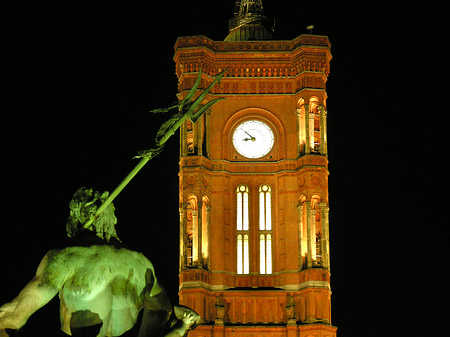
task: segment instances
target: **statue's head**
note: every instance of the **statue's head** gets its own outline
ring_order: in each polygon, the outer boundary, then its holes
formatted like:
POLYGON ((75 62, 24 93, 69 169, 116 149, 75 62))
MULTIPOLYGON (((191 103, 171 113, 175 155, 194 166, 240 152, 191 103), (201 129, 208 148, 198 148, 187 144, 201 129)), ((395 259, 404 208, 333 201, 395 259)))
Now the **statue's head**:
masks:
MULTIPOLYGON (((103 193, 82 187, 76 191, 70 203, 70 215, 66 224, 66 229, 68 237, 74 237, 79 231, 83 229, 83 225, 93 216, 94 216, 98 208, 108 197, 109 193, 108 191, 102 192, 103 193)), ((87 229, 95 233, 99 237, 109 242, 112 237, 120 241, 115 230, 115 224, 117 223, 117 219, 114 214, 115 209, 112 202, 87 229)))

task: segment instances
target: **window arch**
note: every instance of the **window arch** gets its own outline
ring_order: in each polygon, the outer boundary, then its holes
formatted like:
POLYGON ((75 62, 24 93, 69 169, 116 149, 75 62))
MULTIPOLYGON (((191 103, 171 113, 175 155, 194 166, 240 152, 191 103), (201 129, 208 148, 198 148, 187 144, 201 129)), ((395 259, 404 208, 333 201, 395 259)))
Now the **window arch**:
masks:
POLYGON ((299 263, 303 268, 322 267, 328 268, 328 233, 326 229, 328 220, 327 207, 320 195, 314 194, 309 201, 305 196, 301 196, 297 209, 299 216, 299 243, 301 255, 299 263))
POLYGON ((239 185, 236 192, 237 194, 237 230, 242 231, 249 231, 249 188, 245 185, 239 185))
POLYGON ((271 202, 271 187, 265 184, 260 186, 259 191, 259 230, 272 230, 272 225, 271 202))
POLYGON ((326 155, 327 152, 326 147, 326 113, 325 108, 319 97, 315 96, 310 96, 306 103, 304 98, 299 99, 297 106, 297 116, 299 147, 300 154, 307 154, 312 152, 326 155))
POLYGON ((314 152, 318 152, 320 148, 320 125, 319 98, 315 96, 311 96, 309 100, 310 118, 310 127, 309 125, 310 132, 311 150, 314 152))
POLYGON ((242 184, 237 187, 236 192, 236 205, 237 217, 236 221, 237 241, 237 274, 249 274, 249 259, 250 261, 249 250, 250 252, 249 245, 250 236, 249 227, 249 190, 248 186, 242 184))
POLYGON ((260 270, 260 274, 272 274, 272 203, 272 191, 270 185, 264 184, 259 187, 259 254, 260 270))

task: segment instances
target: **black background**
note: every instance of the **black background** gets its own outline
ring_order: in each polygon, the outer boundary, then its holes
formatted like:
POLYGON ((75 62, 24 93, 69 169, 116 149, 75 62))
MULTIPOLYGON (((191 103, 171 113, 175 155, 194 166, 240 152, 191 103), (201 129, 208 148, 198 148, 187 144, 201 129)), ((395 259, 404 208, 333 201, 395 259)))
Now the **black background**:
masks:
MULTIPOLYGON (((448 136, 446 132, 447 62, 449 39, 445 34, 446 18, 444 10, 430 2, 418 4, 361 1, 356 3, 264 0, 265 14, 276 19, 276 39, 291 39, 307 32, 306 25, 315 24, 314 34, 327 35, 331 41, 333 57, 327 91, 329 162, 330 218, 333 324, 339 327, 338 336, 444 336, 447 313, 448 278, 443 258, 448 238, 443 224, 448 224, 446 193, 447 181, 446 164, 448 136)), ((65 246, 65 223, 72 194, 82 185, 111 191, 138 162, 131 157, 153 143, 154 134, 166 117, 155 117, 147 112, 154 108, 168 106, 176 100, 177 83, 173 60, 173 47, 178 36, 205 35, 214 40, 223 40, 228 33, 227 25, 234 9, 234 1, 168 1, 131 0, 118 3, 109 1, 42 3, 18 3, 4 6, 1 12, 1 145, 1 158, 0 303, 11 300, 33 276, 39 261, 50 248, 65 246)), ((152 160, 115 201, 119 236, 129 246, 146 254, 152 261, 173 302, 177 301, 178 277, 178 138, 173 136, 161 155, 152 160)), ((58 303, 57 298, 32 317, 22 332, 23 336, 57 336, 59 332, 58 303)))

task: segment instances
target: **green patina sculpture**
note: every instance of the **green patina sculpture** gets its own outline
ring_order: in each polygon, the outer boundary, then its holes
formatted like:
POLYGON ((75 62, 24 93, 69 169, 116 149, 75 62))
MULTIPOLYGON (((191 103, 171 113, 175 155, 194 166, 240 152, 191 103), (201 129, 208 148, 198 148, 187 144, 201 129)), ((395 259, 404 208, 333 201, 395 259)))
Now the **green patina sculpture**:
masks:
POLYGON ((112 202, 107 208, 92 224, 89 229, 83 228, 84 220, 94 213, 108 193, 101 193, 82 187, 75 193, 70 204, 70 214, 66 227, 68 236, 74 238, 73 245, 62 249, 49 251, 42 260, 34 277, 14 300, 0 307, 0 336, 8 336, 5 329, 19 330, 34 312, 47 303, 58 293, 60 300, 60 308, 61 330, 71 336, 85 328, 94 327, 95 336, 119 336, 134 328, 137 336, 183 336, 188 329, 199 320, 199 316, 188 308, 176 307, 174 312, 164 289, 158 280, 151 262, 141 253, 122 248, 115 229, 116 219, 112 202), (142 308, 143 312, 140 327, 135 326, 142 308))
POLYGON ((16 298, 0 307, 0 337, 7 336, 22 327, 33 313, 46 304, 58 293, 60 300, 61 329, 68 335, 86 334, 88 328, 91 336, 120 336, 131 329, 137 337, 181 337, 200 320, 200 316, 188 308, 180 306, 172 307, 163 287, 158 281, 153 266, 149 260, 142 254, 122 247, 115 228, 117 222, 112 201, 148 161, 160 153, 165 143, 175 132, 180 125, 188 118, 195 122, 201 114, 221 98, 214 99, 204 105, 200 104, 214 84, 223 76, 223 72, 214 79, 211 85, 192 101, 201 79, 201 72, 193 88, 180 103, 166 109, 155 110, 156 113, 178 110, 169 120, 162 125, 156 137, 154 147, 139 153, 140 162, 111 194, 107 192, 102 193, 82 187, 75 193, 70 204, 70 215, 66 225, 67 234, 73 240, 71 245, 63 249, 49 251, 40 262, 35 276, 25 287, 16 298))
MULTIPOLYGON (((97 210, 108 198, 109 194, 108 192, 100 193, 91 189, 87 189, 83 187, 78 190, 74 195, 69 205, 70 211, 70 215, 66 225, 66 229, 68 237, 74 237, 78 230, 95 215, 97 210)), ((90 226, 91 230, 95 229, 95 233, 99 238, 104 239, 108 242, 113 238, 120 241, 115 230, 115 225, 118 223, 114 213, 114 206, 111 202, 95 220, 95 226, 90 226)))

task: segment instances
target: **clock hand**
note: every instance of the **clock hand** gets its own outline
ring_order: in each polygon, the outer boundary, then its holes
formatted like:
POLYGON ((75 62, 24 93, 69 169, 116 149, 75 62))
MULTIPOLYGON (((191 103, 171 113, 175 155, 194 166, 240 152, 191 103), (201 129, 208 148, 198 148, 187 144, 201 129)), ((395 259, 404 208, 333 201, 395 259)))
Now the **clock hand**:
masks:
POLYGON ((248 131, 243 130, 249 137, 250 135, 250 139, 246 138, 245 137, 244 141, 250 140, 255 141, 256 140, 255 137, 254 137, 247 132, 248 131))

